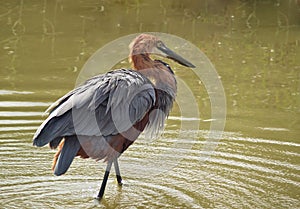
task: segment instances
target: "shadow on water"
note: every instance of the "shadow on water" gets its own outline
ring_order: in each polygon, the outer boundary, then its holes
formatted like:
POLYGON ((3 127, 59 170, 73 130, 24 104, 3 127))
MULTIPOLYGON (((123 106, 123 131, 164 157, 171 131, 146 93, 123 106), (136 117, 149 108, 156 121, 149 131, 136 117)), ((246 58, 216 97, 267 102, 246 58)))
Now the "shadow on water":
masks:
POLYGON ((84 2, 62 1, 50 1, 32 2, 19 0, 2 3, 0 7, 0 21, 2 26, 0 33, 0 176, 0 208, 55 208, 59 207, 104 208, 127 208, 132 207, 151 208, 156 207, 179 208, 300 208, 300 190, 299 91, 300 49, 299 45, 300 29, 299 25, 300 11, 299 1, 268 1, 264 0, 250 1, 158 1, 92 1, 84 2), (227 119, 225 132, 215 151, 210 153, 201 152, 211 123, 209 98, 201 81, 197 80, 191 71, 176 71, 177 76, 184 80, 193 92, 199 105, 201 127, 196 134, 189 131, 178 133, 182 120, 195 120, 195 118, 182 118, 176 104, 167 124, 165 132, 159 139, 150 141, 142 137, 124 153, 120 160, 121 171, 125 182, 122 188, 118 187, 112 175, 109 179, 104 200, 100 204, 94 201, 102 179, 105 165, 91 160, 76 159, 66 175, 58 177, 53 176, 50 167, 54 151, 46 147, 38 149, 32 146, 32 135, 43 120, 42 114, 51 103, 74 87, 76 78, 82 66, 91 54, 106 43, 121 36, 144 31, 156 31, 174 34, 183 37, 197 45, 209 57, 219 73, 225 89, 227 102, 227 119), (180 141, 187 146, 173 146, 180 141), (207 160, 203 161, 203 155, 211 155, 207 160))

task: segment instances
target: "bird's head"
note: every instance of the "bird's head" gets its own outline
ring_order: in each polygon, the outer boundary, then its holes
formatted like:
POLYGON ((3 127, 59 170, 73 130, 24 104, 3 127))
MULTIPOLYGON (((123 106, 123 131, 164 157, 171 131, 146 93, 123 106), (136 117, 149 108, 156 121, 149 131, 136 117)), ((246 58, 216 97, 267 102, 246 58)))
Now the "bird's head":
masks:
POLYGON ((190 62, 185 59, 168 48, 160 39, 153 35, 147 34, 141 34, 134 39, 129 46, 130 50, 129 60, 133 63, 133 65, 136 69, 148 67, 152 67, 150 66, 146 66, 145 59, 146 60, 151 60, 149 56, 151 54, 155 54, 160 55, 173 60, 182 65, 187 67, 194 68, 195 66, 190 62), (158 49, 159 53, 155 53, 158 49), (145 64, 145 66, 140 66, 144 64, 145 64))

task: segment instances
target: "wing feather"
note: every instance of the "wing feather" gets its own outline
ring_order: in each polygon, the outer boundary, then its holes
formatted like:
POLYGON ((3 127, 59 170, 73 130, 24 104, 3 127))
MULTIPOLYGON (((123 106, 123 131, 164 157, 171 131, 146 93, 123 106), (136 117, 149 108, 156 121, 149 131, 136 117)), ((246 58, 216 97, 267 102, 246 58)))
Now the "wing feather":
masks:
POLYGON ((50 114, 37 131, 34 136, 34 144, 41 147, 55 139, 55 146, 60 137, 75 135, 98 136, 104 136, 113 135, 127 130, 134 124, 142 119, 148 111, 152 108, 155 103, 155 91, 150 81, 138 72, 131 70, 119 69, 121 70, 112 71, 103 75, 96 76, 88 80, 82 85, 78 87, 61 98, 48 108, 50 114))

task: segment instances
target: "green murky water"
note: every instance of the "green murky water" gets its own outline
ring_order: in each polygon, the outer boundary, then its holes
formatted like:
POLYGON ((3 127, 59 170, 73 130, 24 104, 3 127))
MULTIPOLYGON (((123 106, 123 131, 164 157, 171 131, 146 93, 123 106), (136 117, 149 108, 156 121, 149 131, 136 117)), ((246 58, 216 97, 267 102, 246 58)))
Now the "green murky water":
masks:
POLYGON ((0 208, 105 208, 243 208, 300 208, 300 58, 300 1, 261 0, 253 1, 198 1, 194 0, 182 1, 122 1, 118 0, 110 1, 101 0, 77 1, 64 0, 50 1, 6 1, 0 0, 0 170, 0 208), (53 152, 47 148, 34 148, 31 141, 33 134, 43 119, 42 113, 51 103, 74 87, 78 75, 83 65, 96 50, 111 41, 122 36, 146 31, 154 31, 174 34, 191 42, 197 46, 207 55, 218 71, 224 87, 227 103, 227 114, 225 131, 215 150, 206 161, 199 160, 211 120, 210 102, 205 88, 194 75, 192 70, 176 71, 177 76, 186 82, 195 96, 201 117, 199 130, 184 130, 179 134, 181 121, 199 121, 195 118, 179 118, 179 108, 175 106, 167 125, 164 135, 156 140, 150 141, 142 137, 124 153, 119 162, 125 183, 119 189, 112 175, 109 179, 104 200, 101 204, 94 201, 103 176, 105 164, 91 160, 76 159, 65 176, 54 177, 50 169, 53 152), (189 146, 182 147, 175 146, 179 139, 189 146))

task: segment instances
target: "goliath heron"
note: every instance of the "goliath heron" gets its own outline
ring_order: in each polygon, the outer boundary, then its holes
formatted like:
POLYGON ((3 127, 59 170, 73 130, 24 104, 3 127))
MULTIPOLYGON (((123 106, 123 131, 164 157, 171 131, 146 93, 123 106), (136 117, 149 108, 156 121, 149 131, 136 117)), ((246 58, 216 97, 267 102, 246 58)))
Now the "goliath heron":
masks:
POLYGON ((59 147, 54 157, 52 169, 55 175, 62 175, 67 171, 75 156, 79 156, 83 158, 92 158, 98 160, 104 159, 107 163, 106 170, 98 196, 99 200, 102 198, 112 164, 114 164, 117 180, 120 186, 122 184, 122 180, 119 169, 118 162, 118 158, 137 138, 144 129, 150 133, 155 135, 163 128, 165 119, 168 115, 176 95, 176 80, 173 72, 169 65, 162 61, 158 60, 153 60, 150 56, 155 50, 160 51, 160 54, 177 62, 184 66, 194 68, 194 65, 166 47, 162 41, 155 36, 147 34, 141 34, 134 39, 130 45, 130 50, 129 59, 132 64, 133 69, 120 69, 112 71, 102 75, 98 75, 93 77, 58 100, 48 108, 49 116, 41 125, 36 132, 33 139, 33 144, 39 147, 49 144, 52 149, 59 147))

